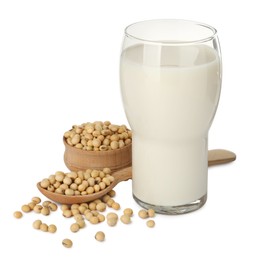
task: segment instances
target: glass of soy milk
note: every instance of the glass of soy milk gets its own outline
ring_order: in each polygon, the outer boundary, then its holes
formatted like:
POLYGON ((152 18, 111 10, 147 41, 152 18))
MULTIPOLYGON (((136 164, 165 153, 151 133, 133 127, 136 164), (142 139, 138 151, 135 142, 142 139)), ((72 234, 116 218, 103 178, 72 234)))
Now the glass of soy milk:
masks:
POLYGON ((132 181, 133 197, 138 204, 146 208, 153 208, 156 212, 166 214, 182 214, 196 210, 203 206, 207 198, 208 150, 208 132, 214 117, 218 104, 221 88, 221 59, 220 48, 216 29, 209 25, 197 22, 182 20, 150 20, 135 23, 128 26, 125 31, 120 62, 120 81, 123 104, 125 112, 133 133, 132 154, 132 181))

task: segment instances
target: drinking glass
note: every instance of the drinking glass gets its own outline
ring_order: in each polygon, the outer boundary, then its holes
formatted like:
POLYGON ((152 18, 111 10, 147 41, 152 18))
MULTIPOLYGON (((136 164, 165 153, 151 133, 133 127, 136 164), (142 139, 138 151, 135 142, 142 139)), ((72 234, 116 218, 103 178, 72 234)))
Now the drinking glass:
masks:
POLYGON ((136 202, 145 208, 153 208, 156 212, 166 214, 182 214, 196 210, 203 206, 207 198, 208 150, 208 132, 213 120, 218 104, 221 88, 221 59, 220 48, 216 29, 204 23, 184 20, 147 20, 126 26, 120 61, 120 82, 123 105, 127 119, 133 132, 132 151, 132 184, 133 196, 136 202))

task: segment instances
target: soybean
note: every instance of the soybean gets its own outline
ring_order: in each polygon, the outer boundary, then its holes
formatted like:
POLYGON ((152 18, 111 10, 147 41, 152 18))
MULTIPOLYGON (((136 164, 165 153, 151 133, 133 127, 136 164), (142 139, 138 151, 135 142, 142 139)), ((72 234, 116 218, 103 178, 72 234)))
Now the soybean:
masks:
POLYGON ((148 220, 146 223, 146 224, 149 228, 153 228, 155 225, 155 224, 154 220, 148 220))
POLYGON ((154 217, 155 216, 155 212, 154 209, 148 209, 148 216, 150 217, 154 217))
POLYGON ((131 219, 129 215, 125 215, 125 214, 121 216, 120 219, 122 222, 122 223, 127 224, 131 223, 131 219))
POLYGON ((115 226, 117 223, 118 219, 118 215, 116 213, 110 212, 112 213, 108 213, 107 216, 107 224, 110 226, 115 226))
POLYGON ((105 240, 105 236, 104 232, 100 231, 99 231, 95 234, 95 238, 96 240, 101 242, 105 240))
POLYGON ((86 225, 84 220, 79 220, 76 222, 79 226, 79 228, 84 228, 86 225))
POLYGON ((102 214, 98 214, 98 217, 97 215, 99 222, 101 222, 105 221, 105 216, 102 214))
POLYGON ((31 203, 28 203, 28 207, 29 206, 32 211, 36 205, 37 204, 33 202, 29 202, 31 203))
POLYGON ((33 228, 38 229, 40 229, 40 227, 42 223, 42 221, 41 220, 37 220, 33 222, 33 228))
POLYGON ((108 213, 106 217, 108 218, 106 219, 112 219, 110 218, 118 219, 118 215, 115 213, 113 212, 109 212, 111 213, 108 213))
POLYGON ((105 211, 106 209, 106 204, 102 202, 100 204, 99 202, 96 206, 96 209, 101 212, 105 211))
POLYGON ((139 211, 138 214, 140 218, 145 219, 149 217, 148 215, 148 211, 143 209, 139 211))
POLYGON ((98 224, 99 222, 99 220, 97 216, 92 216, 89 221, 90 221, 91 224, 98 224))
POLYGON ((57 206, 55 203, 50 203, 49 206, 48 206, 51 211, 56 211, 58 207, 57 206))
POLYGON ((31 211, 31 208, 26 204, 22 206, 21 209, 23 212, 27 213, 31 211))
POLYGON ((69 218, 73 215, 72 214, 71 210, 67 209, 63 211, 63 216, 67 218, 69 218))
POLYGON ((80 228, 79 224, 78 223, 74 223, 70 226, 70 230, 73 232, 78 232, 80 228))
POLYGON ((50 214, 50 211, 48 207, 43 207, 41 210, 41 214, 42 214, 46 216, 50 214))
POLYGON ((65 238, 62 242, 62 245, 67 248, 71 248, 73 245, 73 244, 72 240, 66 238, 66 240, 65 238))
POLYGON ((125 208, 123 212, 125 216, 126 215, 127 215, 131 217, 133 214, 133 210, 130 208, 126 208, 126 210, 125 208))
POLYGON ((13 214, 15 218, 19 219, 22 218, 23 215, 22 212, 18 211, 15 211, 13 214))
POLYGON ((113 202, 111 206, 113 209, 118 210, 120 209, 120 204, 116 202, 113 202))
POLYGON ((40 226, 40 230, 44 232, 47 232, 48 230, 48 225, 44 223, 43 222, 40 226))
POLYGON ((113 225, 114 227, 117 223, 117 219, 111 218, 109 219, 107 219, 107 224, 112 227, 113 225))
POLYGON ((57 227, 53 224, 52 224, 48 226, 48 232, 51 233, 55 233, 57 231, 57 227))
POLYGON ((33 197, 32 200, 32 202, 36 203, 34 204, 39 204, 41 201, 42 200, 38 197, 33 197))
POLYGON ((41 213, 41 211, 43 208, 41 205, 37 204, 37 206, 36 204, 33 210, 33 211, 37 213, 41 213))

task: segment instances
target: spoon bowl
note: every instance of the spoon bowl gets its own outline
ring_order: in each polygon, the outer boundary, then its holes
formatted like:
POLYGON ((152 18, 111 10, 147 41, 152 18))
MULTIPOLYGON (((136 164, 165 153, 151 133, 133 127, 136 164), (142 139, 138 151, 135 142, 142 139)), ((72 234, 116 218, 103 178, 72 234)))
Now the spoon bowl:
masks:
POLYGON ((47 197, 48 198, 56 202, 63 204, 73 204, 77 203, 80 204, 80 203, 92 201, 102 197, 103 196, 113 189, 119 182, 127 180, 132 178, 132 171, 131 167, 127 167, 127 168, 122 169, 111 174, 114 178, 114 181, 108 186, 104 189, 98 192, 90 194, 91 195, 74 195, 70 196, 53 192, 47 190, 41 187, 40 182, 37 183, 37 187, 41 193, 47 197))
MULTIPOLYGON (((37 183, 37 187, 42 194, 53 201, 63 204, 73 204, 77 203, 79 204, 85 202, 89 202, 98 199, 102 197, 115 187, 119 182, 128 180, 132 178, 132 167, 127 167, 112 173, 114 180, 107 188, 98 192, 88 195, 74 195, 70 196, 49 191, 41 187, 40 182, 37 183)), ((210 166, 227 163, 234 161, 236 159, 236 155, 234 153, 227 150, 219 149, 215 149, 217 150, 212 150, 208 151, 208 166, 210 166)))

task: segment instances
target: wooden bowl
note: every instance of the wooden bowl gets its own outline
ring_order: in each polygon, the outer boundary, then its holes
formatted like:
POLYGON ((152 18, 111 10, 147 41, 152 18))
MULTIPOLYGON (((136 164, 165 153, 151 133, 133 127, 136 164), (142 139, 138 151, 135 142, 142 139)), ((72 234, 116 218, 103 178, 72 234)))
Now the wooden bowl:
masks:
POLYGON ((96 169, 101 170, 106 167, 112 169, 110 170, 115 171, 131 166, 132 164, 132 145, 130 144, 121 148, 115 150, 101 151, 88 151, 77 148, 69 145, 66 141, 65 137, 63 137, 63 141, 65 146, 64 159, 65 164, 69 170, 74 171, 84 170, 89 169, 96 169))

